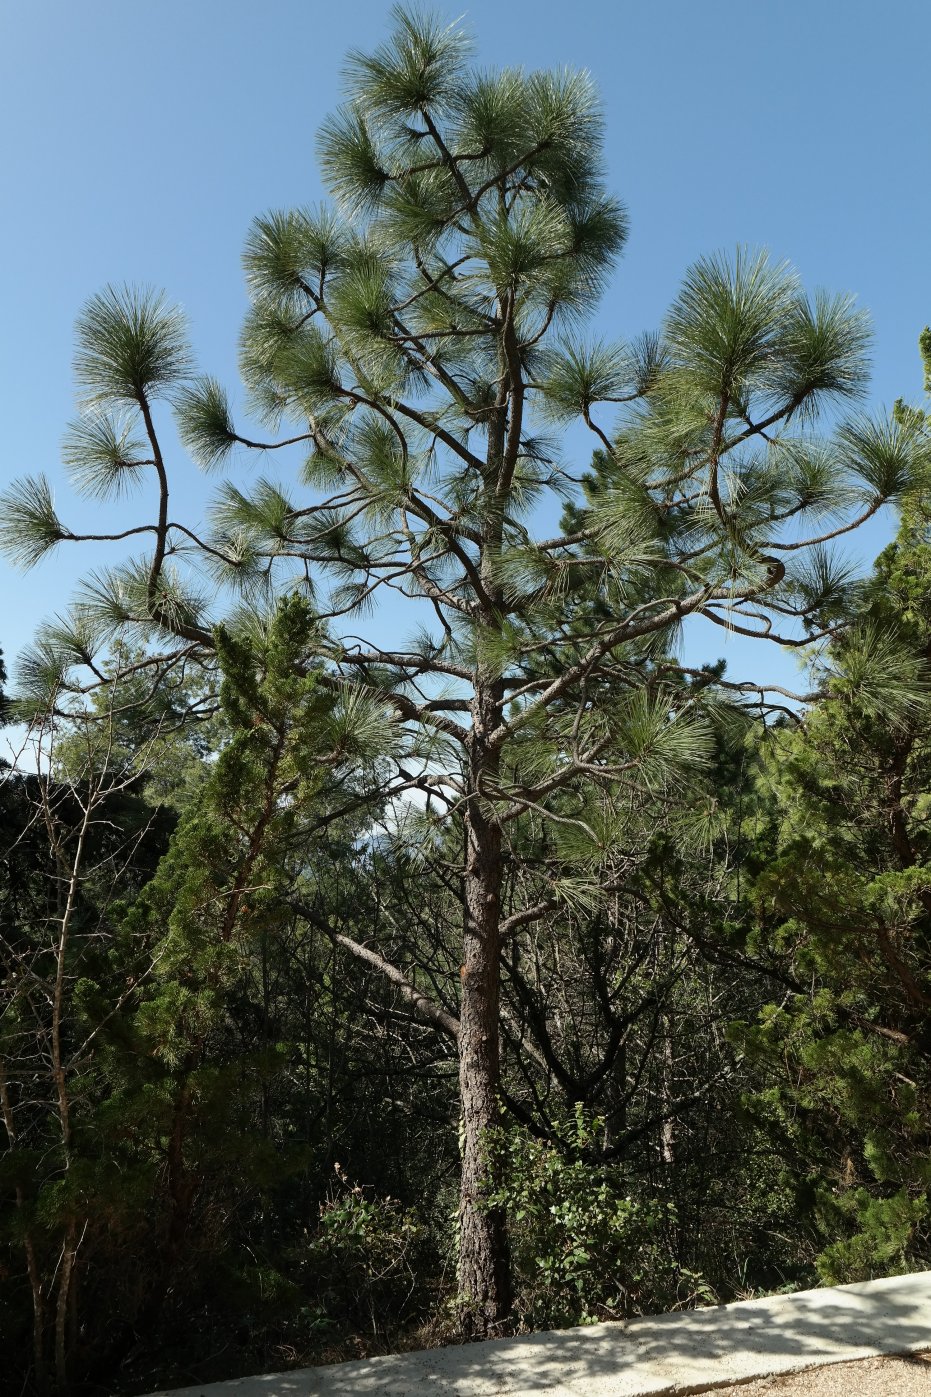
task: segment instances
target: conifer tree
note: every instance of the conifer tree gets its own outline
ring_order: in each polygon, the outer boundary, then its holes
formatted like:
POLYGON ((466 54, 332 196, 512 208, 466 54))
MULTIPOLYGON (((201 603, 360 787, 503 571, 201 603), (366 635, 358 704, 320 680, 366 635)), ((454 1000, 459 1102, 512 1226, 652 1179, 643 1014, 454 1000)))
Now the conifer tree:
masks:
POLYGON ((76 732, 71 770, 64 774, 57 761, 55 721, 34 724, 27 737, 35 770, 23 772, 18 764, 6 765, 0 781, 0 1114, 4 1143, 3 1231, 6 1255, 3 1269, 12 1282, 4 1299, 15 1298, 4 1318, 25 1363, 30 1350, 35 1391, 66 1393, 78 1330, 78 1275, 88 1254, 106 1248, 106 1237, 132 1208, 132 1189, 115 1190, 114 1179, 126 1184, 113 1157, 99 1151, 101 1105, 107 1086, 96 1055, 104 1029, 122 1011, 150 970, 143 951, 113 975, 115 938, 109 913, 116 885, 129 898, 150 878, 168 839, 167 819, 142 800, 138 772, 118 761, 107 762, 101 730, 108 717, 99 707, 85 733, 83 764, 78 759, 81 742, 76 732), (24 1279, 31 1309, 32 1344, 27 1344, 24 1309, 14 1302, 24 1279), (88 996, 98 977, 106 982, 106 992, 88 996))
MULTIPOLYGON (((931 729, 931 502, 927 485, 903 501, 899 531, 858 593, 850 629, 833 640, 820 661, 822 698, 798 728, 772 732, 763 777, 762 822, 768 829, 756 852, 754 948, 777 958, 789 991, 781 1004, 767 1007, 756 1026, 736 1033, 767 1076, 771 1092, 757 1101, 765 1116, 778 1120, 807 1180, 824 1245, 817 1264, 824 1279, 833 1284, 927 1264, 931 1253, 931 1170, 927 1161, 931 1126, 931 847, 928 835, 931 729)), ((926 413, 899 401, 894 415, 907 428, 928 433, 926 413)), ((931 391, 931 332, 921 335, 926 391, 931 391)))
MULTIPOLYGON (((212 652, 218 609, 202 589, 242 600, 233 631, 282 588, 301 587, 314 602, 317 621, 301 665, 339 696, 347 725, 380 739, 382 756, 366 797, 383 804, 418 791, 428 807, 413 842, 427 844, 435 828, 461 836, 461 986, 457 1019, 412 986, 412 1003, 458 1043, 462 1121, 459 1286, 473 1332, 492 1332, 509 1308, 508 1242, 483 1142, 500 1111, 499 962, 507 939, 580 896, 597 897, 602 860, 623 832, 623 781, 668 785, 710 759, 712 688, 699 694, 651 669, 691 616, 771 642, 799 646, 833 627, 849 580, 827 548, 911 484, 927 453, 915 426, 854 416, 827 441, 814 432, 820 410, 855 399, 866 385, 868 326, 847 296, 806 295, 794 270, 759 253, 703 258, 690 269, 660 333, 622 344, 587 339, 582 331, 627 236, 625 212, 603 185, 601 107, 586 75, 475 68, 463 29, 397 9, 388 41, 347 61, 347 103, 323 126, 318 150, 332 205, 267 213, 253 223, 244 254, 252 305, 242 336, 241 369, 261 431, 237 428, 228 395, 214 377, 194 375, 181 315, 158 295, 107 288, 80 315, 76 368, 84 406, 64 449, 77 488, 101 500, 150 481, 154 507, 134 528, 89 537, 139 540, 147 552, 90 578, 70 615, 43 634, 25 669, 36 697, 100 682, 88 665, 118 635, 149 644, 149 670, 212 652), (296 484, 222 485, 208 529, 175 519, 170 502, 171 460, 158 414, 161 400, 173 404, 181 440, 200 467, 216 470, 240 451, 304 453, 296 484), (501 905, 516 823, 530 813, 573 848, 578 873, 504 916, 501 905), (540 528, 549 507, 574 497, 576 477, 552 435, 578 418, 603 454, 604 478, 569 531, 540 528), (387 597, 410 604, 412 635, 394 641, 382 620, 359 636, 367 610, 387 597)), ((83 541, 60 521, 46 480, 22 480, 5 500, 5 549, 28 566, 61 541, 83 541)), ((751 676, 728 691, 765 710, 767 690, 751 676)), ((354 951, 404 983, 404 973, 367 945, 354 951)))

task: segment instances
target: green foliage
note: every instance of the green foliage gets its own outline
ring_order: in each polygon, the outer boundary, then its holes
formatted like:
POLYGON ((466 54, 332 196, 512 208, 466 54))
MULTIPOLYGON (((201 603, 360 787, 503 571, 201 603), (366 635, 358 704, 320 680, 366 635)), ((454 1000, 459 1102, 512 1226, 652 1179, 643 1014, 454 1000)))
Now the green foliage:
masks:
POLYGON ((604 1129, 604 1120, 587 1120, 580 1104, 557 1145, 536 1141, 517 1127, 497 1133, 487 1143, 498 1183, 486 1202, 508 1211, 517 1282, 515 1308, 520 1324, 531 1329, 554 1328, 668 1308, 679 1278, 664 1249, 664 1225, 671 1215, 669 1206, 632 1196, 620 1170, 595 1168, 582 1157, 604 1129))
POLYGON ((745 403, 756 392, 800 402, 814 395, 843 398, 860 396, 865 386, 867 371, 865 355, 869 340, 869 324, 863 312, 854 309, 851 297, 830 297, 820 292, 812 303, 802 293, 797 274, 785 263, 773 265, 765 252, 739 249, 732 262, 718 256, 702 259, 688 271, 680 295, 667 316, 666 333, 674 365, 680 365, 688 383, 703 392, 728 394, 745 403))
POLYGON ((923 485, 927 479, 929 461, 927 436, 914 422, 908 423, 897 420, 878 422, 862 417, 846 424, 840 429, 839 440, 847 455, 849 472, 867 485, 875 498, 899 497, 923 485))
POLYGON ((90 498, 116 499, 135 488, 146 468, 152 464, 144 442, 134 435, 138 423, 131 417, 118 418, 103 413, 89 412, 69 427, 63 446, 62 457, 76 490, 90 498))
POLYGON ((667 315, 666 336, 675 362, 681 362, 692 384, 702 391, 715 394, 724 391, 746 399, 755 388, 771 391, 772 364, 778 360, 778 340, 801 292, 797 274, 785 263, 773 266, 764 252, 749 252, 741 248, 732 264, 720 255, 700 260, 687 271, 679 296, 667 315))
POLYGON ((810 1207, 822 1234, 818 1271, 828 1281, 848 1281, 926 1265, 930 1255, 928 1223, 931 1175, 926 1162, 931 1129, 931 1067, 926 1011, 931 999, 931 870, 926 818, 931 722, 928 694, 928 619, 931 600, 931 551, 920 494, 907 502, 898 538, 880 556, 872 579, 860 590, 857 624, 833 644, 824 669, 824 696, 797 731, 774 732, 762 772, 769 827, 754 885, 757 947, 776 950, 792 991, 738 1036, 754 1060, 779 1083, 775 1108, 782 1132, 799 1132, 793 1147, 807 1160, 812 1182, 810 1207))
POLYGON ((622 346, 610 346, 602 342, 588 343, 569 339, 546 357, 543 393, 547 412, 554 417, 569 420, 585 415, 595 403, 616 401, 629 391, 631 376, 628 350, 622 346))
POLYGON ((438 1297, 432 1286, 439 1269, 436 1239, 420 1215, 394 1198, 377 1195, 373 1189, 352 1184, 336 1164, 336 1185, 320 1206, 318 1223, 304 1246, 297 1250, 298 1272, 320 1318, 332 1333, 347 1325, 373 1334, 376 1341, 390 1346, 413 1320, 425 1320, 436 1307, 438 1297))
POLYGON ((86 405, 106 408, 115 404, 141 405, 142 401, 163 396, 187 376, 191 362, 184 319, 179 309, 169 305, 162 294, 150 289, 110 287, 89 300, 76 324, 78 348, 75 360, 75 375, 86 405))
POLYGON ((208 376, 204 376, 178 390, 173 399, 180 437, 196 462, 205 469, 211 469, 223 461, 235 440, 227 394, 218 381, 208 376))
POLYGON ((363 91, 375 112, 387 118, 405 118, 417 115, 426 108, 435 108, 442 112, 448 109, 459 96, 458 81, 463 61, 469 56, 471 45, 458 24, 444 25, 434 16, 396 6, 390 11, 394 27, 391 39, 368 54, 353 49, 346 61, 346 72, 351 86, 363 91))
POLYGON ((890 626, 882 630, 876 620, 867 619, 836 646, 836 669, 829 680, 831 692, 866 719, 882 719, 899 727, 920 720, 931 704, 931 679, 924 656, 909 646, 890 626))
POLYGON ((906 1188, 886 1198, 877 1198, 867 1189, 858 1189, 834 1201, 832 1209, 824 1207, 824 1225, 827 1232, 855 1227, 853 1234, 828 1245, 818 1258, 819 1275, 826 1285, 842 1285, 875 1278, 877 1274, 902 1274, 922 1268, 922 1260, 915 1260, 914 1243, 928 1217, 928 1199, 912 1197, 906 1188))
POLYGON ((0 541, 3 551, 15 564, 29 569, 42 559, 46 553, 70 533, 58 519, 50 484, 44 475, 16 480, 10 489, 0 497, 0 505, 5 521, 0 541))
POLYGON ((300 303, 300 294, 306 284, 326 277, 330 270, 339 265, 345 242, 345 231, 331 210, 323 207, 318 210, 275 211, 255 220, 247 240, 244 259, 248 287, 256 301, 265 300, 272 306, 292 303, 296 308, 300 303))

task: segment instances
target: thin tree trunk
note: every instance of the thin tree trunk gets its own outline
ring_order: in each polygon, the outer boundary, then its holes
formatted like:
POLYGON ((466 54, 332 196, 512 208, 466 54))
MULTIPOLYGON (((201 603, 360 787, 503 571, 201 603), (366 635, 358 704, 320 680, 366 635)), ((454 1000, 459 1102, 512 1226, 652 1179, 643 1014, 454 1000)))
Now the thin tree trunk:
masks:
MULTIPOLYGON (((47 1389, 47 1377, 45 1359, 45 1299, 36 1251, 30 1229, 25 1227, 22 1240, 25 1254, 33 1308, 33 1353, 35 1388, 38 1397, 43 1397, 47 1389)), ((16 1146, 16 1134, 12 1103, 9 1093, 5 1062, 0 1058, 0 1106, 11 1149, 16 1146)), ((25 1195, 21 1185, 15 1187, 16 1209, 21 1212, 25 1209, 25 1195)))
MULTIPOLYGON (((56 971, 53 990, 50 1035, 51 1072, 55 1086, 61 1138, 63 1173, 66 1178, 71 1168, 71 1103, 65 1055, 65 1027, 67 972, 71 924, 77 904, 85 847, 99 793, 92 785, 82 804, 82 818, 75 851, 67 876, 67 892, 62 913, 56 953, 56 971)), ((62 1244, 55 1308, 54 1351, 56 1392, 62 1397, 68 1392, 68 1323, 71 1312, 71 1289, 75 1260, 80 1241, 77 1219, 68 1219, 62 1244)), ((58 860, 63 860, 57 840, 54 845, 58 860)))
MULTIPOLYGON (((35 1375, 35 1386, 38 1397, 43 1397, 47 1390, 48 1384, 45 1357, 45 1300, 37 1256, 31 1234, 26 1229, 23 1240, 33 1306, 33 1348, 35 1375)), ((17 1207, 21 1209, 24 1205, 24 1196, 21 1187, 16 1188, 17 1207)))
POLYGON ((68 1392, 67 1360, 68 1356, 68 1321, 70 1309, 69 1302, 74 1264, 78 1245, 77 1223, 72 1220, 68 1225, 62 1248, 55 1320, 55 1370, 56 1392, 62 1397, 68 1392))
MULTIPOLYGON (((501 1330, 511 1305, 510 1258, 504 1209, 486 1204, 494 1173, 487 1154, 488 1132, 500 1119, 500 1054, 499 1031, 500 956, 500 901, 503 872, 500 828, 476 795, 466 817, 465 916, 459 1039, 459 1077, 462 1120, 462 1167, 459 1218, 459 1289, 464 1302, 463 1321, 466 1331, 477 1338, 501 1330)), ((473 742, 472 759, 474 790, 481 791, 483 777, 490 775, 495 756, 481 749, 482 725, 479 720, 473 742)))
POLYGON ((670 1019, 664 1015, 663 1026, 662 1090, 662 1099, 663 1118, 661 1124, 661 1137, 660 1142, 662 1163, 668 1169, 676 1164, 676 1124, 673 1117, 671 1104, 675 1096, 673 1083, 674 1063, 670 1019))
POLYGON ((201 1177, 189 1173, 185 1165, 184 1150, 192 1092, 189 1077, 197 1057, 197 1050, 193 1050, 180 1068, 182 1074, 173 1103, 171 1131, 168 1136, 166 1155, 169 1213, 167 1227, 159 1245, 153 1249, 149 1268, 152 1278, 146 1298, 135 1319, 136 1334, 146 1335, 151 1332, 163 1309, 175 1278, 175 1271, 188 1231, 201 1177))

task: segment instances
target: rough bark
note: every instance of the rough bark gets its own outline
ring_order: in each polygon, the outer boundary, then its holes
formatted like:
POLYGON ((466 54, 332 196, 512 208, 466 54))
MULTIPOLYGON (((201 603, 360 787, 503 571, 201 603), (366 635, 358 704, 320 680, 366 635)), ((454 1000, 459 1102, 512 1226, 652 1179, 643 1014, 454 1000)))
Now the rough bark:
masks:
POLYGON ((465 821, 464 940, 459 1037, 459 1077, 462 1118, 462 1168, 459 1219, 459 1287, 463 1302, 463 1323, 467 1332, 477 1337, 500 1331, 511 1305, 510 1258, 504 1209, 488 1206, 486 1199, 494 1181, 487 1153, 487 1133, 500 1117, 500 1059, 499 1026, 500 971, 500 900, 503 870, 500 826, 481 794, 488 778, 496 774, 497 758, 484 741, 495 693, 476 698, 471 758, 473 795, 465 821))

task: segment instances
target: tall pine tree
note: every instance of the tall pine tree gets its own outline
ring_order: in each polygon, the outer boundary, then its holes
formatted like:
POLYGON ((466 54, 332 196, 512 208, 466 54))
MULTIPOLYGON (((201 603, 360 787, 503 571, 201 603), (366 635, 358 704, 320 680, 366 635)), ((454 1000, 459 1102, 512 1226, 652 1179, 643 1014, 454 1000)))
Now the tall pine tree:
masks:
MULTIPOLYGON (((388 41, 347 61, 347 102, 322 128, 319 151, 333 206, 269 213, 254 222, 244 256, 253 305, 242 334, 241 367, 260 432, 237 429, 226 393, 214 378, 193 376, 182 319, 160 296, 109 289, 89 302, 78 324, 77 375, 85 405, 65 448, 77 487, 100 499, 148 481, 153 505, 134 530, 91 537, 147 540, 148 552, 90 579, 70 616, 42 638, 31 676, 60 693, 113 637, 130 633, 151 643, 150 670, 213 651, 215 615, 195 574, 252 611, 295 580, 313 598, 318 620, 300 665, 341 700, 348 722, 380 735, 383 756, 366 795, 381 805, 419 791, 431 820, 456 833, 462 926, 458 1017, 414 991, 419 1010, 458 1040, 461 1111, 460 1288, 471 1330, 486 1334, 505 1321, 511 1297, 506 1230, 483 1140, 500 1115, 500 958, 509 938, 579 895, 596 896, 600 864, 624 832, 618 783, 647 770, 659 781, 708 762, 713 733, 702 703, 678 681, 646 683, 651 661, 693 616, 772 642, 798 645, 829 627, 844 578, 826 548, 910 484, 926 446, 913 426, 855 417, 827 441, 812 431, 821 407, 857 397, 866 382, 867 325, 845 296, 806 296, 795 272, 759 253, 707 258, 693 265, 659 335, 611 345, 581 334, 627 235, 624 211, 603 185, 601 107, 587 76, 474 68, 463 29, 397 9, 388 41), (200 466, 213 470, 239 450, 303 452, 297 484, 222 485, 209 529, 175 520, 170 503, 171 458, 157 413, 164 399, 173 403, 182 440, 200 466), (510 834, 527 812, 584 845, 579 877, 504 915, 502 892, 516 858, 510 834), (549 433, 578 418, 609 462, 606 484, 569 533, 537 527, 575 488, 549 433), (410 605, 413 635, 395 640, 385 619, 359 633, 367 609, 385 599, 410 605), (577 587, 588 597, 583 608, 566 605, 577 587)), ((58 518, 45 480, 21 481, 4 502, 6 550, 27 565, 73 534, 58 518)), ((354 950, 404 980, 371 946, 354 950)), ((752 676, 743 692, 765 707, 766 695, 752 676)))

